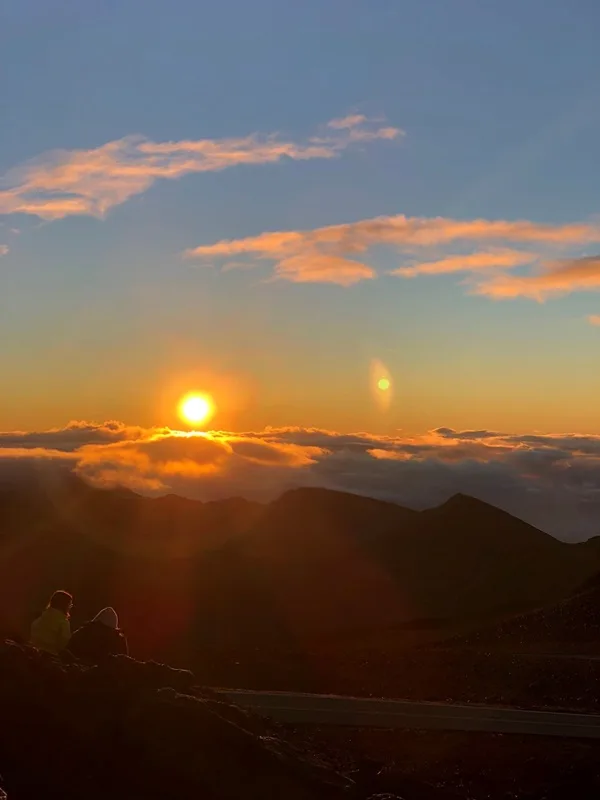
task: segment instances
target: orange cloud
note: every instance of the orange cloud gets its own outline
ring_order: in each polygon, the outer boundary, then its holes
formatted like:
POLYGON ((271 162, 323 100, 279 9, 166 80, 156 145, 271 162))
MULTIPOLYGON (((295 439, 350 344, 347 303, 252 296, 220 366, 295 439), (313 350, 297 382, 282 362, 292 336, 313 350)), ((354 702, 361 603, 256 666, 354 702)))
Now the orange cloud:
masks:
POLYGON ((214 432, 202 434, 155 428, 145 429, 112 422, 101 424, 81 422, 59 429, 36 432, 0 432, 0 480, 22 477, 48 491, 60 483, 56 476, 74 472, 90 483, 104 488, 123 486, 148 494, 172 493, 203 500, 238 497, 268 502, 293 486, 314 486, 364 494, 421 509, 442 502, 456 492, 471 494, 499 506, 547 530, 567 537, 596 535, 600 500, 600 436, 578 433, 511 433, 483 429, 458 431, 444 426, 419 436, 389 436, 292 427, 242 433, 214 432))
POLYGON ((254 434, 238 435, 220 432, 202 433, 187 433, 166 429, 149 429, 144 438, 81 446, 77 452, 76 472, 96 485, 105 486, 121 485, 136 490, 163 492, 171 490, 174 484, 185 485, 201 481, 209 485, 218 484, 233 485, 242 478, 254 482, 266 477, 274 469, 280 478, 289 470, 298 471, 309 467, 324 452, 322 448, 290 442, 267 441, 254 434))
POLYGON ((307 252, 282 259, 276 266, 275 277, 298 283, 314 282, 327 283, 333 283, 343 286, 350 286, 366 279, 371 279, 375 277, 375 273, 373 269, 360 262, 333 255, 307 252))
POLYGON ((398 128, 373 126, 366 117, 356 115, 332 122, 326 137, 313 137, 304 143, 280 140, 276 135, 265 136, 253 135, 239 138, 190 140, 157 143, 140 136, 128 136, 89 150, 63 150, 45 155, 11 171, 2 182, 8 187, 0 192, 0 214, 25 213, 52 220, 74 215, 102 216, 111 208, 146 190, 160 179, 176 179, 188 174, 219 171, 241 164, 260 164, 273 163, 284 159, 301 160, 334 158, 355 142, 395 139, 402 134, 398 128))
POLYGON ((0 244, 0 256, 3 256, 9 253, 9 248, 8 246, 4 244, 0 244))
POLYGON ((211 245, 200 246, 186 251, 187 256, 205 257, 220 256, 248 253, 267 256, 289 252, 290 248, 309 246, 327 247, 335 250, 337 254, 363 252, 373 245, 419 246, 423 247, 445 244, 460 240, 521 241, 557 244, 576 244, 600 240, 600 227, 584 223, 575 223, 555 226, 524 221, 482 220, 462 221, 444 218, 425 218, 396 215, 319 228, 307 231, 288 231, 270 232, 238 240, 222 240, 211 245))
POLYGON ((459 272, 478 271, 483 269, 498 268, 511 268, 529 263, 535 259, 536 255, 530 252, 507 249, 498 249, 462 255, 453 255, 439 260, 421 263, 408 267, 404 267, 394 270, 389 274, 405 277, 414 277, 420 275, 435 275, 459 272))
POLYGON ((590 324, 594 326, 600 326, 600 315, 589 315, 587 319, 590 324))
MULTIPOLYGON (((365 253, 372 247, 386 245, 414 255, 415 249, 446 245, 461 241, 498 243, 523 242, 551 248, 600 241, 600 227, 586 223, 551 225, 528 221, 482 220, 457 220, 445 218, 426 218, 397 215, 308 230, 275 231, 235 240, 223 240, 189 249, 183 253, 185 257, 212 261, 244 256, 257 261, 265 260, 275 262, 275 276, 295 281, 331 282, 346 286, 360 280, 374 277, 373 269, 362 261, 347 258, 365 253)), ((495 266, 513 267, 536 259, 537 255, 505 248, 493 252, 477 253, 459 257, 455 255, 422 265, 428 272, 455 271, 464 268, 465 259, 471 259, 471 269, 495 266)), ((395 273, 407 276, 400 270, 395 273)))
POLYGON ((20 460, 47 461, 59 460, 60 461, 71 461, 75 464, 78 460, 78 456, 74 453, 58 449, 54 449, 43 447, 8 447, 0 446, 0 461, 20 460))
POLYGON ((258 464, 269 465, 282 465, 292 467, 307 466, 314 463, 317 458, 326 452, 324 448, 289 442, 284 443, 280 442, 276 443, 266 441, 259 437, 253 436, 246 437, 230 435, 226 438, 233 453, 258 464))
POLYGON ((349 129, 364 124, 367 120, 366 116, 359 114, 352 115, 348 115, 342 118, 334 119, 328 123, 328 127, 335 129, 349 129))
POLYGON ((522 276, 499 276, 479 284, 475 289, 474 293, 498 299, 504 299, 520 297, 529 298, 542 302, 549 297, 579 291, 600 290, 600 256, 591 256, 581 258, 561 260, 546 263, 540 273, 522 276))

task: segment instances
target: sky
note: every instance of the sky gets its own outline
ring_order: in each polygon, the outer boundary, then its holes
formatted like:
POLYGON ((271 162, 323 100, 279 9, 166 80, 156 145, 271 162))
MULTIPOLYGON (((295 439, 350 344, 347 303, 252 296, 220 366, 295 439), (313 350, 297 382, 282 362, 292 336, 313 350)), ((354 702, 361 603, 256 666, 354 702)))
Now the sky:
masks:
POLYGON ((0 428, 0 456, 9 467, 16 458, 72 460, 62 443, 73 431, 91 434, 77 446, 110 449, 75 462, 89 480, 122 482, 146 491, 179 491, 204 499, 234 491, 267 498, 289 485, 315 483, 426 505, 453 490, 470 490, 527 518, 566 537, 592 535, 600 480, 600 369, 600 229, 597 145, 600 128, 600 8, 593 0, 484 3, 467 0, 303 0, 224 0, 220 4, 196 0, 5 0, 0 9, 0 428), (211 395, 215 436, 179 436, 178 399, 193 390, 211 395), (241 457, 244 477, 234 476, 222 464, 241 457), (140 441, 157 444, 160 459, 139 450, 140 441), (541 513, 559 492, 561 513, 541 513), (499 466, 508 473, 510 486, 500 489, 499 466))

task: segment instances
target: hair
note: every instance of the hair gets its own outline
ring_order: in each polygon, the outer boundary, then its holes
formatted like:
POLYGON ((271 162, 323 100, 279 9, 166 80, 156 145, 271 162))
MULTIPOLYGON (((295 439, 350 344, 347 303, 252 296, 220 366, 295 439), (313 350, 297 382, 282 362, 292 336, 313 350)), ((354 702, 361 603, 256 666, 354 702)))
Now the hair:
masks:
POLYGON ((73 596, 69 593, 63 590, 58 590, 53 593, 48 604, 48 608, 53 608, 61 611, 67 616, 69 616, 69 612, 73 604, 73 596))

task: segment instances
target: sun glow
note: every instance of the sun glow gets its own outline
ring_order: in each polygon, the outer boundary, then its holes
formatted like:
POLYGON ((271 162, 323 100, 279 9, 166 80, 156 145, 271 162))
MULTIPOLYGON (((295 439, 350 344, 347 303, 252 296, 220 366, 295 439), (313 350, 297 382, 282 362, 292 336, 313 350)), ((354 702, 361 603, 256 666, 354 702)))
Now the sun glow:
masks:
POLYGON ((209 420, 214 413, 214 405, 212 399, 208 395, 193 393, 183 397, 179 404, 179 414, 182 420, 193 426, 198 426, 209 420))

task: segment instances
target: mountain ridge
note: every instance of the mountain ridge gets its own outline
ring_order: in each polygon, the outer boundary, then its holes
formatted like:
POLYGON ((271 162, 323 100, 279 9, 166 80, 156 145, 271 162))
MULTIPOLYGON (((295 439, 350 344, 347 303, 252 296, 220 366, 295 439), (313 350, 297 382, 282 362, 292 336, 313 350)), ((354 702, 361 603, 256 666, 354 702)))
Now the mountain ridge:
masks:
MULTIPOLYGON (((416 511, 386 501, 318 488, 291 489, 269 504, 260 504, 238 498, 203 503, 173 495, 155 498, 92 487, 79 480, 59 483, 0 490, 0 606, 5 628, 23 631, 54 589, 64 587, 76 594, 75 619, 84 619, 106 604, 116 606, 134 648, 142 657, 194 659, 201 650, 264 652, 274 648, 305 651, 309 642, 325 637, 333 641, 366 635, 374 642, 380 634, 408 643, 415 620, 444 620, 448 629, 487 621, 557 601, 600 570, 600 550, 563 543, 502 510, 461 494, 432 509, 416 511)), ((437 635, 444 636, 443 624, 436 624, 437 635)))
MULTIPOLYGON (((43 471, 39 474, 28 470, 13 477, 4 475, 0 483, 0 512, 4 496, 25 491, 50 500, 91 496, 129 500, 157 506, 177 505, 193 508, 238 506, 243 507, 266 508, 317 499, 330 505, 343 502, 378 509, 386 509, 417 518, 421 516, 427 517, 446 511, 457 513, 491 513, 508 517, 561 543, 570 544, 502 509, 477 497, 460 492, 455 493, 441 503, 419 510, 404 506, 397 502, 360 494, 322 487, 294 487, 286 490, 269 502, 260 502, 244 498, 239 495, 206 501, 171 492, 158 495, 143 495, 124 486, 104 487, 94 486, 66 469, 57 476, 56 472, 48 482, 45 478, 53 473, 43 471)), ((586 541, 600 540, 599 535, 591 537, 586 541)))

